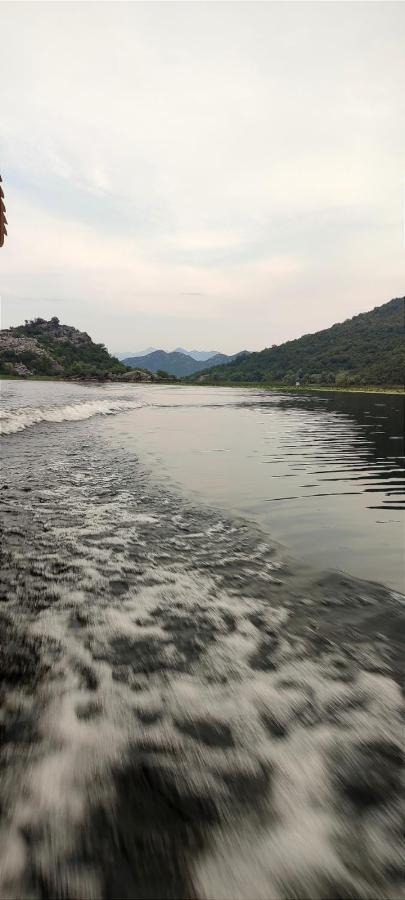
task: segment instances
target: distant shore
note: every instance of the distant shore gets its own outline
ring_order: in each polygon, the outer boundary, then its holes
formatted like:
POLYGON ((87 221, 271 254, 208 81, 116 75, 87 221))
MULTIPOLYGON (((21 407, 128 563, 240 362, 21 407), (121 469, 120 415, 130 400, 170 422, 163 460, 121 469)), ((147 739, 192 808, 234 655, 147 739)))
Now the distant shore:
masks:
POLYGON ((330 385, 289 385, 259 382, 231 382, 227 381, 214 383, 210 382, 170 381, 171 380, 128 382, 112 379, 77 378, 73 379, 61 376, 39 375, 34 375, 24 378, 20 376, 0 374, 0 381, 9 380, 20 382, 33 381, 47 381, 80 384, 131 384, 147 386, 196 387, 246 388, 255 389, 272 390, 280 392, 293 393, 322 392, 392 394, 405 395, 405 386, 365 385, 348 385, 344 386, 330 385))
POLYGON ((405 386, 365 385, 348 385, 344 386, 330 385, 301 385, 297 386, 260 382, 222 382, 212 383, 207 382, 200 385, 194 383, 189 386, 223 387, 238 388, 247 388, 271 390, 290 393, 305 392, 322 392, 365 393, 405 394, 405 386))

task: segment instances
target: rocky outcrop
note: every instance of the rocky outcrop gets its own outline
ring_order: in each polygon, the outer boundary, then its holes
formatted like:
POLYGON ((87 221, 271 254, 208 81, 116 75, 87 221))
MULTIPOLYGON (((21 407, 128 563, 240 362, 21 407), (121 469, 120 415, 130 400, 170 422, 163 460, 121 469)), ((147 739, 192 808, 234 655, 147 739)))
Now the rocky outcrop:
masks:
POLYGON ((48 321, 38 317, 22 325, 0 331, 0 372, 4 375, 17 375, 25 377, 32 375, 71 377, 81 377, 94 376, 102 378, 110 374, 122 374, 126 372, 126 367, 111 355, 103 344, 94 343, 88 334, 68 325, 61 324, 56 316, 48 321))
POLYGON ((35 363, 42 365, 46 364, 54 375, 62 374, 63 370, 61 366, 54 360, 48 351, 43 348, 35 337, 27 336, 23 334, 16 334, 13 329, 5 329, 0 331, 0 364, 5 374, 16 375, 27 377, 32 375, 36 367, 35 363))
MULTIPOLYGON (((56 316, 47 321, 41 318, 26 321, 24 325, 2 330, 0 334, 0 373, 7 377, 12 376, 28 377, 33 376, 58 376, 65 379, 90 382, 118 381, 128 383, 148 383, 162 381, 160 377, 141 366, 130 368, 109 353, 104 345, 93 342, 88 334, 68 325, 61 324, 56 316)), ((168 381, 168 375, 163 380, 168 381)))
POLYGON ((75 345, 92 343, 92 340, 88 333, 80 331, 72 326, 65 325, 60 323, 56 316, 48 321, 40 318, 36 319, 34 323, 23 326, 26 330, 32 327, 34 329, 40 329, 41 335, 57 341, 68 341, 75 345))
POLYGON ((145 370, 134 369, 132 371, 118 375, 112 375, 113 380, 116 380, 122 382, 158 382, 159 380, 158 376, 152 373, 145 370))
POLYGON ((102 381, 126 383, 149 383, 153 382, 156 383, 160 382, 159 377, 145 370, 132 370, 131 372, 113 373, 80 375, 71 377, 70 380, 82 382, 82 381, 91 382, 98 382, 102 381))
POLYGON ((19 336, 14 333, 12 329, 5 329, 0 332, 0 352, 9 351, 13 351, 19 353, 28 351, 36 353, 42 356, 49 356, 45 350, 41 347, 36 339, 32 337, 28 337, 24 335, 19 336))
POLYGON ((13 365, 14 373, 20 376, 21 377, 28 377, 32 374, 25 364, 21 363, 17 363, 13 365))

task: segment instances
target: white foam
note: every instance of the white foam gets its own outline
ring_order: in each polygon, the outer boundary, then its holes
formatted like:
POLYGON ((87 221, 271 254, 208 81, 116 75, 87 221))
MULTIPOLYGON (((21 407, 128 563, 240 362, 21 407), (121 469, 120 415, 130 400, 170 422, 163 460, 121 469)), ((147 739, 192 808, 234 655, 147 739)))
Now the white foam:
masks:
POLYGON ((122 400, 96 400, 92 401, 83 401, 60 406, 36 407, 24 407, 10 411, 1 411, 0 416, 0 433, 4 435, 14 434, 39 423, 61 423, 67 421, 78 421, 87 419, 97 415, 111 415, 122 411, 139 408, 139 402, 122 400))
POLYGON ((139 513, 132 516, 132 521, 142 524, 158 524, 160 520, 156 516, 139 513))

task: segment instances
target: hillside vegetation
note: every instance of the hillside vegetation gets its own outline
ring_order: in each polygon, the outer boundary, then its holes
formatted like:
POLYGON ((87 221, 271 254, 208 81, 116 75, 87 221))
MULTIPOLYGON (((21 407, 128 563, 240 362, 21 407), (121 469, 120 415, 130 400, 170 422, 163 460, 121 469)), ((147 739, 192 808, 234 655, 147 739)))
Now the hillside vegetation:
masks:
MULTIPOLYGON (((0 375, 19 375, 23 377, 34 375, 69 377, 95 377, 99 378, 131 376, 126 366, 116 358, 111 356, 103 344, 94 343, 88 334, 73 327, 61 324, 57 318, 53 317, 48 321, 41 318, 26 321, 24 325, 2 330, 0 334, 0 375)), ((145 378, 151 378, 146 372, 145 378)))
POLYGON ((364 385, 368 384, 397 386, 404 384, 405 375, 404 317, 405 297, 390 301, 379 307, 324 330, 249 355, 225 365, 206 370, 195 379, 206 383, 233 382, 262 382, 278 384, 309 384, 364 385))

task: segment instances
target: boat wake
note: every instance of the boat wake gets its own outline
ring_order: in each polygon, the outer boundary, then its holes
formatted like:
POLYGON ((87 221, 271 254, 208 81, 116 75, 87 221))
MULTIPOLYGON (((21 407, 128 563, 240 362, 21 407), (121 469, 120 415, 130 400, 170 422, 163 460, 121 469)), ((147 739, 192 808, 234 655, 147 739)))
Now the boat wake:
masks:
POLYGON ((1 411, 0 416, 0 434, 7 435, 17 433, 40 423, 61 423, 67 421, 76 421, 85 420, 97 415, 111 415, 124 411, 139 408, 140 402, 122 399, 112 400, 97 399, 99 400, 85 400, 64 405, 56 405, 36 407, 22 407, 13 410, 1 411))
POLYGON ((0 662, 2 681, 0 799, 2 808, 0 895, 9 898, 203 898, 219 900, 290 900, 294 898, 398 898, 403 874, 401 812, 403 709, 400 628, 405 616, 400 597, 382 587, 333 574, 316 575, 295 566, 249 525, 180 503, 177 497, 156 490, 134 459, 95 440, 65 434, 62 454, 56 431, 42 439, 47 452, 47 481, 45 487, 43 455, 38 451, 27 461, 25 481, 19 467, 1 491, 4 524, 0 662))

